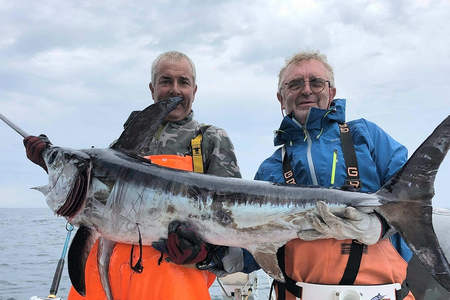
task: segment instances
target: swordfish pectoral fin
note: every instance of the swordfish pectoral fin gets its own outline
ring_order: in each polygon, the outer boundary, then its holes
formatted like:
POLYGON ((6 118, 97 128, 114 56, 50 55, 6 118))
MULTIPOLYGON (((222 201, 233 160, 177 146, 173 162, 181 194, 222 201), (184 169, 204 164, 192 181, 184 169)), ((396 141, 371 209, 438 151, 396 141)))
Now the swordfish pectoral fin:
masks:
POLYGON ((78 229, 73 239, 70 247, 68 253, 68 269, 69 277, 73 286, 78 293, 83 296, 87 295, 86 294, 85 273, 86 262, 88 258, 89 254, 99 235, 96 231, 88 227, 81 225, 78 229))
POLYGON ((432 198, 434 194, 434 179, 440 165, 448 151, 450 143, 450 115, 442 122, 414 153, 401 170, 388 181, 376 194, 383 205, 375 208, 388 222, 394 228, 400 233, 414 253, 423 265, 431 274, 446 290, 450 292, 450 265, 440 246, 432 225, 432 198))
POLYGON ((260 247, 253 251, 249 250, 259 265, 268 275, 276 280, 281 282, 285 282, 283 274, 280 268, 278 263, 277 254, 278 248, 283 245, 268 244, 266 245, 261 245, 264 247, 260 247))
POLYGON ((116 243, 110 240, 100 237, 99 239, 99 243, 97 255, 97 261, 99 273, 102 286, 108 300, 112 300, 113 299, 110 282, 109 281, 109 270, 110 260, 114 247, 116 243))
POLYGON ((176 108, 178 104, 182 102, 184 98, 178 97, 175 97, 160 101, 149 106, 142 111, 136 114, 132 120, 127 121, 126 127, 119 138, 111 147, 112 148, 127 153, 138 153, 140 149, 141 145, 145 145, 149 144, 159 127, 170 112, 176 108))

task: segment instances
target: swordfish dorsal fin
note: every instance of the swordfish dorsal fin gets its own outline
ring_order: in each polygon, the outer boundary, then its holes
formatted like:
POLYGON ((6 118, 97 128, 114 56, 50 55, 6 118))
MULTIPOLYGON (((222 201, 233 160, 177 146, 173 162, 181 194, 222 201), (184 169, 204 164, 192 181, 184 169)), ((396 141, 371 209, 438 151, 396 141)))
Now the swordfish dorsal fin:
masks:
POLYGON ((450 266, 446 257, 440 247, 432 226, 432 205, 431 200, 434 194, 434 179, 440 165, 448 151, 450 143, 450 116, 444 120, 415 152, 401 170, 395 175, 376 193, 383 205, 375 208, 403 237, 422 263, 437 281, 450 292, 450 266))
POLYGON ((81 225, 78 229, 75 236, 72 241, 71 245, 68 252, 68 271, 71 282, 76 291, 81 295, 84 296, 86 295, 85 275, 85 268, 87 259, 92 248, 99 235, 96 231, 89 228, 85 226, 81 225))
POLYGON ((111 147, 112 148, 127 153, 139 153, 141 149, 142 145, 148 145, 156 132, 169 113, 173 110, 183 101, 183 97, 173 97, 168 99, 157 102, 149 106, 142 111, 136 114, 132 120, 129 120, 126 127, 119 138, 111 147))

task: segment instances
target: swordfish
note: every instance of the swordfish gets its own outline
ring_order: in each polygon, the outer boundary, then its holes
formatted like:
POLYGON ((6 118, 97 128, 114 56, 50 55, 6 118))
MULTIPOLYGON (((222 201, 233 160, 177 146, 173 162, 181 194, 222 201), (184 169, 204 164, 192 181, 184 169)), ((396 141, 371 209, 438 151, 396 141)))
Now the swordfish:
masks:
POLYGON ((113 299, 108 277, 109 259, 115 242, 148 245, 162 237, 167 237, 169 222, 176 220, 191 223, 204 240, 212 244, 245 248, 251 253, 264 271, 276 280, 284 281, 276 256, 277 250, 288 241, 297 238, 297 232, 307 213, 313 211, 317 201, 324 201, 337 215, 347 206, 376 211, 384 217, 391 227, 398 231, 427 270, 446 290, 450 292, 450 267, 433 230, 431 200, 434 194, 434 179, 438 169, 448 150, 450 141, 450 116, 445 119, 415 152, 401 170, 377 192, 372 194, 316 187, 277 185, 272 183, 232 178, 226 178, 171 169, 158 166, 136 155, 152 137, 169 112, 177 106, 183 99, 176 97, 149 106, 132 119, 119 138, 110 148, 79 150, 50 146, 43 155, 48 168, 49 184, 38 189, 45 194, 48 205, 57 215, 65 217, 69 222, 80 227, 70 246, 68 257, 69 276, 74 287, 81 295, 85 295, 85 278, 84 268, 89 253, 95 241, 99 239, 98 264, 102 284, 108 299, 113 299))

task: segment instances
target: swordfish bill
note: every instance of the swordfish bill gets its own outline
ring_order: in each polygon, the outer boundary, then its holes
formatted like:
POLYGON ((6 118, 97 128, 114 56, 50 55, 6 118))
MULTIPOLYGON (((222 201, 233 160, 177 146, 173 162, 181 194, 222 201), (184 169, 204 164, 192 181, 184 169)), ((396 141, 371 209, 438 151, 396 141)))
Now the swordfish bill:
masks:
POLYGON ((109 149, 98 149, 76 150, 52 146, 43 153, 49 172, 49 186, 39 188, 46 196, 46 201, 51 209, 79 228, 69 250, 68 259, 69 276, 74 287, 81 295, 86 295, 85 272, 86 259, 95 242, 99 239, 97 252, 98 266, 102 284, 108 299, 115 299, 109 283, 109 259, 115 243, 138 244, 141 237, 143 245, 148 245, 162 237, 167 237, 168 223, 177 220, 190 223, 204 240, 212 244, 245 248, 251 253, 265 272, 277 280, 284 281, 276 256, 277 250, 290 240, 297 238, 298 229, 305 226, 305 215, 315 210, 316 201, 324 201, 334 213, 341 214, 348 205, 368 211, 376 211, 386 219, 390 226, 399 232, 426 269, 446 290, 450 291, 450 267, 433 230, 431 216, 434 177, 449 148, 450 134, 450 117, 446 118, 416 151, 401 170, 384 186, 376 193, 371 194, 316 187, 278 185, 267 182, 212 176, 160 167, 135 154, 144 148, 142 141, 150 141, 170 111, 176 107, 182 99, 173 98, 151 105, 133 118, 120 137, 109 149))

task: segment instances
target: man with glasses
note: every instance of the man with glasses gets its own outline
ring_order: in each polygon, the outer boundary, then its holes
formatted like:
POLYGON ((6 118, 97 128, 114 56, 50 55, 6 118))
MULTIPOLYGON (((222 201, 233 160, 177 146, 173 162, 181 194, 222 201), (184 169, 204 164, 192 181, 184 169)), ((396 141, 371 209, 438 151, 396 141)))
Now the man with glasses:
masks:
MULTIPOLYGON (((255 179, 277 183, 310 185, 351 190, 370 193, 375 192, 395 174, 407 160, 407 150, 376 125, 364 119, 352 121, 345 123, 345 99, 334 99, 336 91, 332 69, 325 57, 317 52, 301 52, 292 57, 280 71, 277 98, 280 103, 284 118, 274 140, 275 146, 282 146, 263 162, 255 175, 255 179)), ((292 240, 278 251, 279 263, 287 279, 286 284, 277 283, 278 299, 330 299, 337 293, 349 295, 356 294, 358 300, 363 293, 365 299, 415 299, 405 287, 397 291, 394 283, 402 284, 406 277, 407 262, 411 257, 412 253, 398 234, 387 233, 389 226, 377 213, 366 213, 349 206, 340 213, 332 213, 324 202, 318 200, 315 212, 306 215, 306 223, 299 226, 298 239, 292 240), (379 289, 379 293, 368 287, 374 285, 379 289)))

